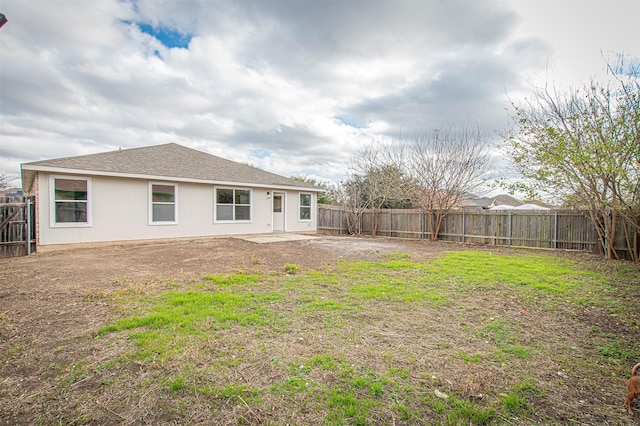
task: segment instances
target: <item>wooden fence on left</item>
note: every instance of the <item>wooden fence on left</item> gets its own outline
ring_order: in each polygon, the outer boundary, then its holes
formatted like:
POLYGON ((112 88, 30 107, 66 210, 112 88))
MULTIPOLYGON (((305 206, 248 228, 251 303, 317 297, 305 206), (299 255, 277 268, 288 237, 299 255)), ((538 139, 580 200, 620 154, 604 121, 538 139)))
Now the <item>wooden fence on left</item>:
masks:
POLYGON ((27 255, 35 251, 36 246, 35 231, 35 204, 34 197, 17 197, 0 197, 0 258, 14 257, 27 255))

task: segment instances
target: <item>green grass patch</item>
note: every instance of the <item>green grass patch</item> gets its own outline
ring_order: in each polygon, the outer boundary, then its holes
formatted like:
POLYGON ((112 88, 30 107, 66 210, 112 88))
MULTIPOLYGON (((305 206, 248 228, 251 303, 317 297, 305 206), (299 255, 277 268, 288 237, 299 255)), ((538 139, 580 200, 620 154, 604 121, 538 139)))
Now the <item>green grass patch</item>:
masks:
POLYGON ((456 354, 460 359, 469 364, 476 364, 480 362, 483 358, 484 357, 480 354, 468 354, 467 352, 461 351, 456 353, 456 354))
POLYGON ((493 353, 499 362, 504 362, 506 356, 514 356, 520 358, 528 358, 532 352, 532 348, 521 345, 517 341, 517 337, 520 325, 514 322, 508 322, 504 320, 498 319, 491 321, 479 329, 476 335, 480 338, 490 342, 496 345, 497 351, 493 353))
POLYGON ((224 287, 233 286, 240 286, 249 284, 264 280, 264 276, 253 274, 238 273, 234 274, 229 274, 215 275, 213 274, 204 276, 204 279, 210 282, 214 283, 218 286, 224 287))
POLYGON ((336 387, 329 391, 327 397, 327 405, 329 412, 327 416, 327 423, 339 425, 343 424, 364 425, 368 424, 367 418, 372 407, 376 405, 375 401, 369 398, 364 398, 356 396, 352 391, 336 387))
POLYGON ((307 312, 320 312, 327 311, 325 312, 340 311, 352 311, 356 309, 353 306, 349 304, 332 300, 318 300, 312 299, 304 304, 302 311, 307 312))
POLYGON ((543 255, 533 255, 507 256, 484 252, 465 251, 463 252, 448 252, 447 255, 433 262, 434 272, 444 278, 453 278, 466 282, 493 286, 498 283, 502 283, 515 286, 524 286, 550 293, 561 294, 572 292, 587 282, 594 284, 606 282, 604 277, 598 273, 583 269, 575 261, 543 255))
POLYGON ((171 392, 176 392, 186 387, 186 382, 184 377, 183 376, 179 376, 174 379, 170 380, 168 384, 168 387, 171 392))
POLYGON ((300 268, 298 265, 288 263, 284 265, 284 271, 288 274, 294 274, 298 273, 300 268))
POLYGON ((516 384, 511 392, 500 394, 500 405, 511 415, 526 416, 532 412, 532 409, 528 400, 529 397, 536 395, 540 395, 540 393, 536 386, 530 380, 526 380, 521 383, 516 384))
POLYGON ((474 402, 463 399, 456 398, 452 398, 449 408, 446 412, 446 419, 443 423, 449 425, 460 425, 464 424, 477 425, 488 425, 493 424, 496 419, 496 410, 492 407, 485 407, 474 402))
POLYGON ((215 327, 231 322, 246 326, 267 323, 268 313, 261 309, 257 309, 253 302, 255 297, 251 292, 235 293, 226 291, 212 292, 193 291, 179 292, 171 291, 161 295, 155 305, 150 308, 151 312, 145 315, 119 319, 114 325, 102 328, 99 332, 101 334, 129 329, 146 328, 153 330, 159 330, 169 327, 176 331, 180 329, 196 333, 209 326, 215 327))
POLYGON ((629 342, 615 338, 611 338, 598 348, 602 359, 608 363, 613 364, 635 364, 637 357, 637 353, 629 342))
POLYGON ((236 325, 246 327, 274 324, 276 320, 272 312, 265 308, 265 301, 280 300, 271 294, 263 294, 247 292, 215 291, 217 292, 187 291, 182 292, 170 291, 158 295, 156 302, 150 306, 147 313, 118 320, 113 324, 102 328, 98 331, 99 335, 127 330, 134 330, 130 337, 138 346, 140 350, 136 355, 137 358, 145 358, 152 355, 164 357, 182 349, 189 338, 196 337, 205 338, 213 331, 236 325))

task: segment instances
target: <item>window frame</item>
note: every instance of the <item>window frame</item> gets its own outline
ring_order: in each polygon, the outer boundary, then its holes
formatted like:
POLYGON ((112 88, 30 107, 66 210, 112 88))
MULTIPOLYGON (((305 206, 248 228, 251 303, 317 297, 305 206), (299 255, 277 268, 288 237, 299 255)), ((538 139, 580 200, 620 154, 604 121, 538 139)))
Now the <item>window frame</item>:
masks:
POLYGON ((312 211, 313 213, 313 197, 312 193, 299 193, 298 202, 299 206, 298 211, 298 222, 311 222, 313 219, 312 211), (303 206, 302 196, 309 196, 309 206, 303 206), (309 218, 303 218, 302 213, 303 209, 309 209, 309 218))
POLYGON ((150 181, 148 184, 148 215, 149 225, 153 226, 174 225, 178 225, 178 201, 179 187, 177 183, 165 182, 156 182, 150 181), (172 203, 167 202, 163 202, 153 201, 153 185, 162 186, 170 186, 174 188, 174 199, 172 203), (153 209, 154 205, 174 205, 174 221, 154 221, 153 214, 153 209))
POLYGON ((50 198, 49 202, 50 208, 50 228, 65 228, 88 227, 92 227, 92 178, 83 176, 53 175, 49 175, 49 192, 50 198), (61 180, 69 180, 82 181, 86 182, 86 200, 60 200, 60 202, 69 202, 86 203, 86 222, 57 222, 56 207, 57 200, 56 199, 56 179, 61 180))
POLYGON ((228 187, 214 187, 213 202, 214 200, 214 223, 252 223, 253 219, 253 190, 250 188, 240 188, 228 187), (232 203, 218 203, 218 190, 225 190, 232 191, 232 203), (218 206, 222 206, 231 206, 232 215, 232 219, 218 219, 218 206), (236 191, 246 191, 249 195, 249 204, 236 204, 236 191), (246 207, 249 206, 249 219, 236 219, 236 207, 246 207))

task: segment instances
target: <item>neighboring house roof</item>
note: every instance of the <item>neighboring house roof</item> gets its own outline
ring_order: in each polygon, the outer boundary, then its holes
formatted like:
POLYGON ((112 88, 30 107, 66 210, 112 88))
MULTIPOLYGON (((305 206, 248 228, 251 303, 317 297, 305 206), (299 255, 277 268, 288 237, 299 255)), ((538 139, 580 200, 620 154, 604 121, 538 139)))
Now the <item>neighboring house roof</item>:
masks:
POLYGON ((432 202, 435 208, 442 208, 443 204, 445 208, 452 208, 456 209, 461 208, 483 208, 492 204, 493 199, 489 198, 481 198, 467 192, 459 193, 456 200, 453 193, 444 190, 440 191, 435 191, 421 190, 420 194, 424 202, 432 202))
POLYGON ((494 198, 486 197, 482 197, 480 198, 476 198, 468 200, 475 206, 476 206, 484 208, 488 208, 493 206, 495 201, 494 198))
POLYGON ((524 204, 519 206, 499 205, 491 208, 490 210, 550 210, 549 208, 541 206, 534 204, 524 204))
POLYGON ((504 204, 500 204, 490 208, 489 210, 513 210, 516 208, 513 206, 504 204))
POLYGON ((532 204, 528 203, 530 204, 525 204, 515 207, 515 209, 520 210, 550 210, 550 208, 542 206, 536 204, 532 204))
POLYGON ((112 176, 207 183, 289 189, 298 189, 319 192, 324 190, 313 185, 288 178, 247 165, 239 163, 173 143, 139 148, 124 149, 108 152, 25 163, 21 165, 24 191, 28 191, 31 187, 36 172, 41 171, 72 174, 78 174, 112 176))
POLYGON ((522 201, 519 200, 514 197, 507 194, 501 194, 495 196, 495 201, 496 205, 500 205, 517 206, 522 204, 522 201))
POLYGON ((515 198, 509 195, 505 194, 501 194, 493 197, 477 197, 470 195, 468 199, 470 204, 463 206, 466 207, 474 207, 486 209, 492 209, 501 210, 505 209, 512 208, 523 203, 515 198), (496 207, 501 207, 497 209, 496 207))
POLYGON ((460 199, 455 205, 454 207, 459 208, 475 207, 479 207, 477 204, 472 201, 474 200, 466 199, 460 199))

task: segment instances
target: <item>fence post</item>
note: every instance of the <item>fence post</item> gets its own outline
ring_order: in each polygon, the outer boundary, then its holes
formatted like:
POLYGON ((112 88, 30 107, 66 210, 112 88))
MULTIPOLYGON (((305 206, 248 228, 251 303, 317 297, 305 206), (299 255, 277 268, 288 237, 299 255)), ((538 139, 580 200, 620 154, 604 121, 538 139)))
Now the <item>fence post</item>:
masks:
POLYGON ((508 210, 508 235, 509 233, 508 244, 510 246, 512 246, 512 211, 510 210, 508 210))
POLYGON ((554 249, 557 249, 558 247, 558 215, 557 211, 554 211, 554 240, 553 238, 554 249))
POLYGON ((465 243, 465 209, 463 206, 462 211, 462 243, 465 243))

